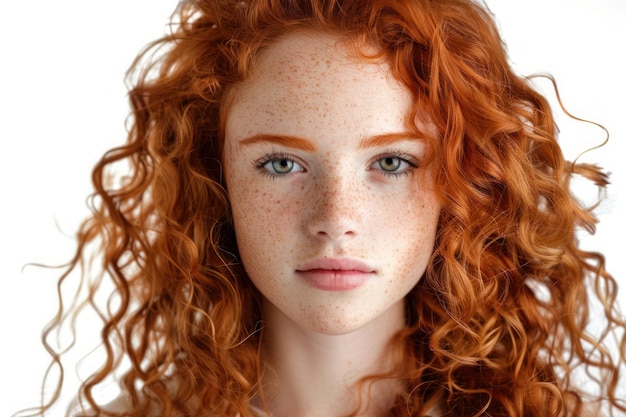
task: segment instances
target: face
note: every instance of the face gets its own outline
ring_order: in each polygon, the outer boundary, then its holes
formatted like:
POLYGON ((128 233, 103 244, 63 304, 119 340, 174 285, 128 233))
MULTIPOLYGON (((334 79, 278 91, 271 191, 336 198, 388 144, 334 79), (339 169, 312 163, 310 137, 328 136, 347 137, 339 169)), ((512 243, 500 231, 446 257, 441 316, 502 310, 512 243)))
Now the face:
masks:
POLYGON ((407 121, 412 99, 407 89, 394 79, 386 65, 357 58, 342 45, 339 37, 309 33, 294 33, 276 42, 261 53, 253 76, 235 89, 226 116, 224 158, 225 177, 231 202, 237 242, 244 268, 265 299, 264 314, 288 320, 306 329, 327 334, 347 333, 374 322, 390 312, 403 309, 403 299, 423 275, 433 248, 439 211, 428 169, 419 166, 426 145, 409 132, 407 121))

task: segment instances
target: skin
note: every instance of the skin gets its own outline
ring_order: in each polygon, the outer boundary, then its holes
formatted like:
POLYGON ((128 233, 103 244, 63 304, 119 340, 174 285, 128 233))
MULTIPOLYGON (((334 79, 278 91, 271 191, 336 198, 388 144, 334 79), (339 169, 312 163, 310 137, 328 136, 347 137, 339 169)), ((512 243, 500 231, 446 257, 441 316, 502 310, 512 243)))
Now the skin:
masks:
MULTIPOLYGON (((272 370, 265 382, 266 399, 273 416, 331 416, 353 411, 355 396, 348 386, 366 374, 387 370, 393 365, 386 347, 392 335, 404 326, 404 297, 422 277, 433 249, 440 206, 432 189, 431 172, 418 165, 426 150, 425 143, 409 133, 408 114, 413 102, 410 92, 393 78, 386 64, 357 58, 336 35, 298 31, 278 40, 261 53, 254 76, 235 88, 227 113, 225 129, 224 168, 241 259, 252 282, 264 296, 264 353, 272 370), (330 258, 349 270, 338 273, 323 263, 330 258), (361 261, 359 269, 352 266, 351 261, 361 261)), ((389 380, 374 385, 370 401, 361 408, 362 415, 378 415, 400 387, 389 380)))

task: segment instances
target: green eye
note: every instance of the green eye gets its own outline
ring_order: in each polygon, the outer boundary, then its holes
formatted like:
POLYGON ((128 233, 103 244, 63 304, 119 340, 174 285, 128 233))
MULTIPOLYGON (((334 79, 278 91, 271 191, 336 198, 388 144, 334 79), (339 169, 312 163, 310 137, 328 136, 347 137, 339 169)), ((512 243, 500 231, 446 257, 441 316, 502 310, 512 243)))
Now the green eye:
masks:
POLYGON ((413 172, 418 166, 416 159, 410 155, 393 153, 379 155, 371 164, 369 168, 391 178, 399 178, 406 175, 412 174, 413 172))
POLYGON ((288 173, 292 171, 294 166, 294 162, 292 160, 284 159, 277 159, 270 161, 271 167, 271 169, 276 173, 280 174, 284 174, 288 173))
POLYGON ((256 168, 262 173, 274 178, 283 177, 296 173, 305 171, 303 167, 290 156, 281 154, 271 154, 256 163, 256 168))
POLYGON ((401 167, 403 160, 397 157, 386 157, 381 159, 378 162, 379 167, 384 171, 389 172, 395 172, 401 167))

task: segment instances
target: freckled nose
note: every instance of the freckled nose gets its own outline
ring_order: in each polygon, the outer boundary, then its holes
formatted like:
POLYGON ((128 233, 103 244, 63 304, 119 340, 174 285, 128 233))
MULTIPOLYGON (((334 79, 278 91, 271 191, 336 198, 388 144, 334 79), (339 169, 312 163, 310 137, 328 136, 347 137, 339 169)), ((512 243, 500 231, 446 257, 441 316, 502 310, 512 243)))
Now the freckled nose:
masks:
POLYGON ((357 235, 360 231, 359 229, 362 215, 361 210, 363 203, 362 197, 356 187, 344 180, 336 180, 334 181, 326 181, 312 191, 312 199, 314 203, 310 205, 310 214, 308 228, 311 234, 321 239, 336 240, 346 237, 357 235))

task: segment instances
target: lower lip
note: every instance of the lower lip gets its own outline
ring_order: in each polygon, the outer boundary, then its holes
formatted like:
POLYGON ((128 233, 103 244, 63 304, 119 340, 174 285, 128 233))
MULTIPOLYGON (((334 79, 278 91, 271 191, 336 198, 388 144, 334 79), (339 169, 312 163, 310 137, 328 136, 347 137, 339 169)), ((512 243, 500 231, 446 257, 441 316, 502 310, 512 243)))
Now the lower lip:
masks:
POLYGON ((308 285, 319 290, 330 291, 345 291, 357 288, 364 284, 372 275, 372 273, 352 270, 308 270, 306 271, 297 271, 298 275, 303 278, 308 285))

